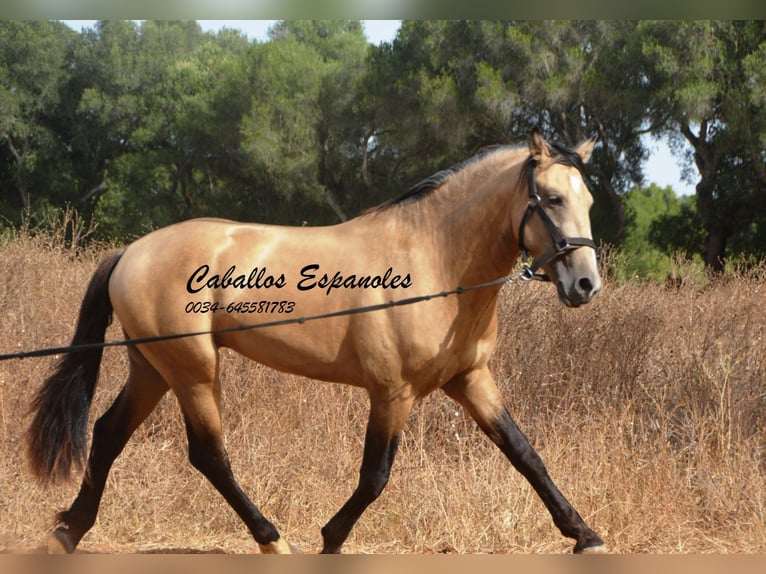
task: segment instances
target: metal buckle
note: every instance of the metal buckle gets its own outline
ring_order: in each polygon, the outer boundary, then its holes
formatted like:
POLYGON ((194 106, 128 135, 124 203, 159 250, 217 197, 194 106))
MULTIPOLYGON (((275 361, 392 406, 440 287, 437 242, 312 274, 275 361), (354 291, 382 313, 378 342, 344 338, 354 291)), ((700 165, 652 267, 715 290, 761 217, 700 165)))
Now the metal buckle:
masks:
POLYGON ((524 265, 524 266, 519 274, 519 279, 523 281, 530 281, 534 279, 534 273, 528 265, 524 265))
POLYGON ((556 246, 556 254, 560 254, 567 251, 571 249, 572 247, 567 238, 563 238, 556 246))

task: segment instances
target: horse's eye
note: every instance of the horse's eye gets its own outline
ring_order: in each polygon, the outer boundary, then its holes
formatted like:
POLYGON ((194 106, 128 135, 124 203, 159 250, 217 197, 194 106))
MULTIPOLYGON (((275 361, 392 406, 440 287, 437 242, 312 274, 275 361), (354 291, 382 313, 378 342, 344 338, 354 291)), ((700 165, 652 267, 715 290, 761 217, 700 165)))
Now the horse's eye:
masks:
POLYGON ((548 204, 555 207, 558 206, 562 206, 564 202, 562 198, 559 196, 550 196, 548 199, 548 204))

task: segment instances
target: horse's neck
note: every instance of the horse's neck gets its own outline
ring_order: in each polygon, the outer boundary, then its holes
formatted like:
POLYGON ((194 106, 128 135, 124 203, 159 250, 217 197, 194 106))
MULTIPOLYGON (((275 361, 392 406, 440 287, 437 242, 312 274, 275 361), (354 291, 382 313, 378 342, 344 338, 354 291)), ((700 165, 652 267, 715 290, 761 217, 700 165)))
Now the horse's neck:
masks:
POLYGON ((475 171, 455 175, 453 180, 444 184, 452 188, 436 191, 444 191, 444 200, 439 207, 443 212, 435 215, 440 221, 440 233, 448 247, 445 254, 458 275, 457 279, 465 284, 485 282, 509 274, 518 256, 518 245, 512 226, 514 206, 520 201, 525 204, 517 185, 521 163, 514 160, 519 169, 508 169, 509 161, 507 157, 498 156, 485 160, 499 162, 496 169, 489 169, 485 166, 477 165, 475 171))
POLYGON ((521 150, 504 150, 495 152, 455 173, 436 190, 426 196, 402 205, 395 205, 371 213, 348 223, 370 225, 369 217, 374 218, 379 233, 392 239, 406 237, 413 248, 429 250, 434 257, 434 264, 440 267, 440 274, 449 284, 465 286, 493 280, 509 274, 519 254, 518 243, 512 228, 514 219, 519 219, 526 203, 526 196, 518 185, 521 167, 526 155, 521 150))

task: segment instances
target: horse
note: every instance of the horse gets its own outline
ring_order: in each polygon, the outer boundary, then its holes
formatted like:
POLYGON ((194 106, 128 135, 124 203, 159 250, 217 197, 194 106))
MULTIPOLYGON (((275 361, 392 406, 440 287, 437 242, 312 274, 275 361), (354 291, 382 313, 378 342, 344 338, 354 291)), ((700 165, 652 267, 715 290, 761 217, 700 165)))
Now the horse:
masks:
POLYGON ((338 553, 356 522, 387 485, 400 434, 416 401, 439 388, 463 407, 537 492, 563 536, 576 540, 573 553, 604 551, 604 542, 586 523, 555 485, 544 464, 507 410, 488 366, 497 339, 498 278, 512 273, 520 254, 534 258, 533 271, 542 270, 564 304, 573 308, 590 302, 602 287, 588 213, 593 202, 584 171, 596 142, 591 138, 573 147, 547 141, 534 129, 525 145, 493 147, 448 170, 441 171, 403 194, 340 224, 311 227, 292 227, 197 218, 155 230, 103 259, 88 282, 71 344, 91 346, 64 354, 33 398, 26 444, 31 469, 42 484, 61 482, 86 463, 80 489, 69 509, 58 514, 55 529, 47 536, 50 553, 71 553, 94 523, 110 467, 132 434, 169 390, 175 394, 186 424, 189 462, 210 481, 244 522, 262 553, 290 553, 293 549, 244 492, 232 472, 222 437, 218 349, 228 348, 272 368, 308 378, 365 388, 370 402, 358 483, 346 502, 321 530, 323 553, 338 553), (91 446, 87 454, 87 422, 99 372, 105 332, 115 314, 128 340, 190 332, 196 336, 127 345, 130 372, 117 398, 93 426, 91 446), (379 310, 252 330, 237 329, 258 319, 272 319, 377 305, 379 310), (486 284, 490 286, 407 306, 382 305, 400 296, 432 293, 448 286, 486 284))

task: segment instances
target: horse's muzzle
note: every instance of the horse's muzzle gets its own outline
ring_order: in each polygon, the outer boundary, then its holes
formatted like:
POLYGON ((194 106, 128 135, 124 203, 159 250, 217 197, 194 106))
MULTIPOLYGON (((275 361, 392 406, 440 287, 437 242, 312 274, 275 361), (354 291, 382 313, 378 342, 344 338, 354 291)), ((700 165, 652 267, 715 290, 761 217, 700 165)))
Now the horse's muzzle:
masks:
POLYGON ((593 298, 602 288, 602 281, 599 275, 596 274, 592 276, 586 275, 579 276, 573 281, 566 281, 559 278, 556 282, 558 294, 563 303, 570 307, 577 307, 590 302, 593 298))

